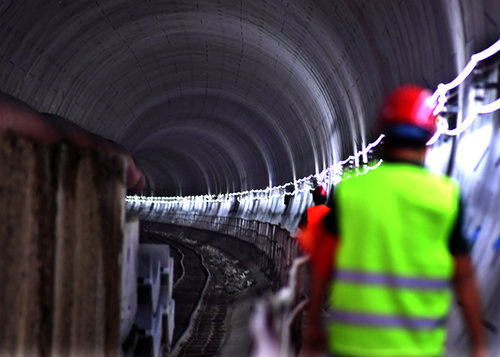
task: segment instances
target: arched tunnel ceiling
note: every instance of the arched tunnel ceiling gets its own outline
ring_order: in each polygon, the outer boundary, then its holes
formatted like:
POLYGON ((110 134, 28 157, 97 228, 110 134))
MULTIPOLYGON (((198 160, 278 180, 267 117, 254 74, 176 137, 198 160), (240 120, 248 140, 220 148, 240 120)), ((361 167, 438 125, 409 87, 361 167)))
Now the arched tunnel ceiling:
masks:
POLYGON ((148 1, 4 0, 0 5, 0 90, 19 98, 38 110, 67 118, 91 132, 116 141, 128 149, 147 174, 148 188, 158 195, 183 195, 230 192, 281 184, 320 171, 376 138, 374 123, 378 104, 386 91, 400 83, 415 82, 433 89, 438 83, 451 80, 466 63, 470 55, 486 47, 500 37, 500 3, 496 0, 377 0, 258 0, 148 1))

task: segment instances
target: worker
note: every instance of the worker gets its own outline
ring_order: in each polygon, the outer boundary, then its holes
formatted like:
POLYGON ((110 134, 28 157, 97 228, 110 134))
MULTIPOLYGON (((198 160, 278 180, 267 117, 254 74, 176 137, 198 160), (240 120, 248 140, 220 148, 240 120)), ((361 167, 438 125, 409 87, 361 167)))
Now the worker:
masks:
POLYGON ((335 356, 443 356, 445 352, 446 322, 454 290, 461 307, 472 342, 472 357, 483 357, 487 355, 481 323, 479 294, 469 255, 469 248, 461 229, 463 212, 458 185, 448 177, 432 174, 423 167, 427 141, 437 130, 430 91, 415 85, 403 85, 389 94, 381 107, 378 123, 385 136, 382 156, 383 162, 378 168, 340 182, 336 187, 334 206, 322 222, 325 229, 326 243, 314 251, 314 262, 309 295, 309 322, 305 335, 303 355, 312 355, 323 348, 335 356), (321 311, 324 294, 327 294, 326 334, 322 328, 321 311))
POLYGON ((326 206, 327 196, 327 190, 322 186, 317 186, 312 192, 314 206, 310 207, 304 211, 298 226, 299 232, 297 240, 298 246, 301 252, 305 254, 309 254, 312 252, 315 242, 316 244, 315 238, 319 238, 319 235, 317 231, 318 224, 326 215, 330 210, 330 208, 326 206))

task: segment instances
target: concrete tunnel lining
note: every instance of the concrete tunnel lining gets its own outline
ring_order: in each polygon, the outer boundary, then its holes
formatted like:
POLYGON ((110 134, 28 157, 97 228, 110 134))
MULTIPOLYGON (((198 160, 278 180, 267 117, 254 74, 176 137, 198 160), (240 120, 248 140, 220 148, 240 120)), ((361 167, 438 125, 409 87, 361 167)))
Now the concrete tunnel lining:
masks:
MULTIPOLYGON (((279 185, 321 170, 376 138, 373 122, 378 104, 384 93, 397 84, 410 81, 434 88, 438 83, 452 80, 471 54, 493 43, 499 32, 495 19, 500 14, 499 5, 493 1, 378 1, 261 1, 244 2, 224 1, 140 2, 126 3, 115 1, 48 2, 37 1, 14 2, 2 8, 0 15, 0 90, 25 101, 37 110, 68 118, 88 131, 118 142, 149 167, 148 187, 154 187, 157 195, 178 192, 188 195, 219 191, 227 192, 237 188, 263 188, 270 182, 279 185), (262 146, 238 155, 222 153, 233 169, 228 178, 224 169, 211 184, 202 176, 185 179, 188 171, 168 174, 159 169, 174 166, 176 161, 162 154, 170 151, 168 141, 144 149, 147 156, 134 149, 135 135, 147 137, 172 120, 182 121, 183 115, 200 91, 211 92, 207 105, 211 115, 206 117, 203 106, 195 113, 207 121, 203 135, 210 137, 218 135, 217 122, 225 113, 217 106, 221 99, 241 108, 232 119, 236 125, 254 120, 258 108, 261 118, 280 131, 261 135, 262 146), (258 158, 275 149, 276 138, 294 147, 283 165, 279 163, 284 153, 278 151, 274 156, 278 158, 262 169, 255 167, 258 158), (154 111, 153 106, 173 109, 183 100, 174 118, 154 111), (234 168, 242 165, 256 177, 244 184, 242 174, 234 168), (160 161, 170 161, 156 170, 150 167, 160 161), (234 101, 234 95, 244 99, 244 103, 234 101), (288 159, 294 164, 291 171, 288 159)), ((195 151, 188 151, 194 162, 200 160, 195 151)))

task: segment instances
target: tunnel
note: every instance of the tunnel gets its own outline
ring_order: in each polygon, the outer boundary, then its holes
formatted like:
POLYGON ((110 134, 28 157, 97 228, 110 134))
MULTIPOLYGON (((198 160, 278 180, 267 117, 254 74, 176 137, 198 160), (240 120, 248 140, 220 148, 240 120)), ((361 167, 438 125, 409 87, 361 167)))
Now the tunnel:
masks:
MULTIPOLYGON (((125 216, 156 223, 218 231, 235 221, 241 226, 223 232, 243 239, 242 227, 248 222, 276 233, 293 234, 303 211, 311 205, 310 190, 319 183, 331 190, 341 180, 342 168, 353 168, 362 173, 376 168, 381 138, 376 122, 382 99, 396 86, 407 83, 422 85, 441 99, 440 135, 429 147, 425 165, 432 171, 450 176, 459 181, 467 208, 464 229, 470 241, 482 297, 485 331, 492 356, 500 355, 500 335, 496 332, 500 320, 498 262, 500 243, 500 160, 498 99, 500 95, 500 2, 493 0, 380 0, 240 0, 95 0, 22 1, 4 0, 0 4, 0 127, 5 146, 22 144, 11 136, 18 134, 36 142, 3 167, 0 208, 4 222, 11 222, 0 231, 5 236, 24 225, 20 219, 29 210, 41 223, 35 226, 37 232, 55 232, 52 238, 33 243, 38 248, 30 253, 22 245, 2 255, 2 269, 9 270, 18 255, 39 262, 19 275, 23 277, 42 265, 41 281, 58 281, 60 266, 74 261, 71 254, 60 264, 54 256, 71 246, 71 232, 85 230, 86 224, 73 216, 83 211, 87 220, 99 220, 99 229, 88 233, 74 249, 90 249, 97 243, 103 250, 81 265, 90 268, 94 259, 99 259, 103 272, 98 281, 119 272, 107 254, 120 256, 121 246, 96 241, 96 235, 123 237, 125 216), (77 181, 92 175, 96 183, 63 199, 59 193, 74 182, 44 171, 74 172, 77 181), (13 176, 9 170, 22 161, 23 169, 36 171, 33 181, 47 182, 47 187, 33 183, 33 191, 16 192, 32 184, 28 175, 13 176), (85 163, 85 171, 74 171, 74 160, 85 163), (64 226, 66 243, 57 243, 64 226), (54 223, 45 223, 43 214, 50 214, 54 223), (32 160, 26 151, 37 152, 32 160), (36 202, 41 208, 30 210, 36 202)), ((33 344, 20 339, 18 347, 0 346, 6 351, 28 351, 36 345, 41 356, 55 353, 54 346, 66 337, 57 317, 46 319, 52 308, 60 318, 69 310, 58 310, 53 302, 59 290, 50 293, 39 287, 41 309, 33 344), (57 325, 61 335, 50 335, 49 330, 57 325)), ((450 316, 448 355, 459 355, 468 344, 460 316, 455 306, 450 316)), ((296 252, 283 248, 277 275, 274 292, 285 283, 296 252)), ((96 343, 106 351, 117 330, 104 324, 96 343)), ((106 302, 95 311, 114 311, 115 294, 106 292, 106 302)), ((6 306, 1 307, 0 321, 11 321, 6 306)), ((0 337, 2 342, 24 334, 18 331, 0 337)), ((266 243, 250 242, 266 253, 266 243)), ((5 290, 15 294, 19 286, 5 290)))

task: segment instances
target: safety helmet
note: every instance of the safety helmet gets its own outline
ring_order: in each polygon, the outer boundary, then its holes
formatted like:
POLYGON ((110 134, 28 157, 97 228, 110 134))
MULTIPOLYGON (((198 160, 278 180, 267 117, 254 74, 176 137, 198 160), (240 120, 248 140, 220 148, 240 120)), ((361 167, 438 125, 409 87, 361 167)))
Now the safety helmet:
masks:
POLYGON ((390 138, 405 139, 420 142, 424 142, 431 138, 437 130, 437 124, 436 117, 433 113, 436 104, 431 103, 431 91, 417 85, 407 84, 396 88, 387 95, 381 107, 378 120, 380 128, 383 134, 390 138))
POLYGON ((321 186, 317 186, 314 190, 313 192, 313 196, 327 196, 327 192, 325 188, 321 186))

